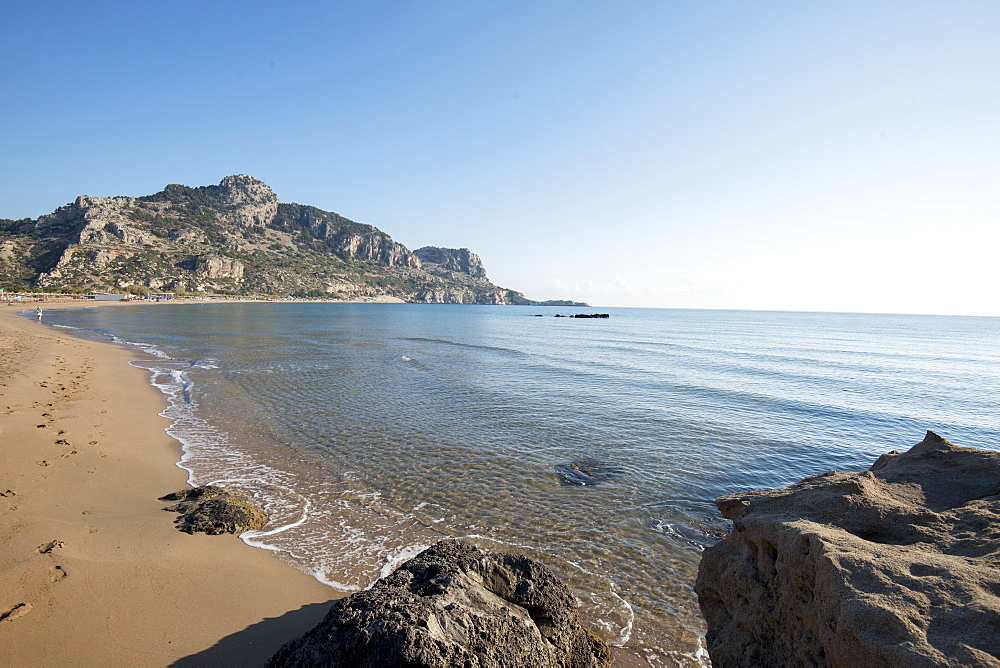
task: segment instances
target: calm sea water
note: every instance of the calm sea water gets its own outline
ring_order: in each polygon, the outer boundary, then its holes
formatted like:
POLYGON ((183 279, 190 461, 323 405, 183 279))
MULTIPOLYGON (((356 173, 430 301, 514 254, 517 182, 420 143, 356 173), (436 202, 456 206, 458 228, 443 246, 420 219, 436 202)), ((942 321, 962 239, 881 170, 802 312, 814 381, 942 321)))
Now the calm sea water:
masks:
POLYGON ((359 589, 442 536, 465 537, 491 549, 518 549, 544 560, 569 581, 587 619, 605 638, 657 666, 703 662, 702 623, 692 589, 701 552, 725 526, 711 501, 719 495, 741 490, 779 487, 827 470, 862 470, 885 451, 907 449, 931 429, 958 444, 994 449, 1000 446, 1000 318, 602 308, 610 319, 570 319, 551 316, 595 309, 354 304, 248 303, 146 306, 46 312, 46 320, 138 345, 151 355, 138 362, 169 398, 170 432, 185 445, 184 466, 195 484, 221 482, 245 488, 266 503, 273 519, 263 531, 244 536, 343 591, 359 589))

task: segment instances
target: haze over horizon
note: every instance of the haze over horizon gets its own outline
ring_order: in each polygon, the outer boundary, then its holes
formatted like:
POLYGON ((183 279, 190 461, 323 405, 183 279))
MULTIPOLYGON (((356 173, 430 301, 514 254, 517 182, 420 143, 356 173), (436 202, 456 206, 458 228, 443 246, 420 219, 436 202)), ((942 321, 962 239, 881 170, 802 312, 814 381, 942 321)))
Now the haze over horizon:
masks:
POLYGON ((267 183, 282 201, 313 205, 377 227, 411 249, 427 245, 468 248, 481 256, 492 281, 536 299, 573 299, 594 305, 983 315, 1000 316, 995 254, 1000 199, 996 163, 1000 150, 1000 4, 991 2, 691 3, 642 0, 617 6, 594 2, 420 3, 193 3, 71 3, 61 0, 43 5, 15 4, 6 9, 0 48, 5 64, 0 77, 7 100, 0 118, 6 167, 0 186, 0 218, 39 217, 80 195, 149 195, 169 184, 210 185, 230 174, 248 174, 267 183))

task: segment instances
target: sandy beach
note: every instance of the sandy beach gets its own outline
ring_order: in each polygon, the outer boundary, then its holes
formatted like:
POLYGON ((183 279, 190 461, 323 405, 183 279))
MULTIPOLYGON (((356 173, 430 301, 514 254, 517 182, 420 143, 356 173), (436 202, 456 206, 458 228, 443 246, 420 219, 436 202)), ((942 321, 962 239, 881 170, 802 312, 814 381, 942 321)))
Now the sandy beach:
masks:
MULTIPOLYGON (((284 641, 305 632, 321 619, 336 592, 263 550, 246 546, 235 536, 188 535, 177 531, 158 497, 186 487, 186 473, 176 466, 181 454, 179 444, 164 433, 168 420, 157 415, 165 406, 163 396, 147 382, 147 372, 126 364, 142 353, 113 345, 76 338, 17 314, 36 304, 0 306, 0 511, 0 666, 260 666, 284 641)), ((42 304, 45 309, 80 306, 80 303, 42 304)))

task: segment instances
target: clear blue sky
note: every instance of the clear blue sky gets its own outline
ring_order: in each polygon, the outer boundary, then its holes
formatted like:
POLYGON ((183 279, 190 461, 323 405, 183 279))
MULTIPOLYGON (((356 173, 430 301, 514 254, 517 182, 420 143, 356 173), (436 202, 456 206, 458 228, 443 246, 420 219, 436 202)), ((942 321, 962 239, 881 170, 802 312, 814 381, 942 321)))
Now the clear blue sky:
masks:
POLYGON ((942 313, 1000 315, 997 249, 1000 197, 1000 2, 790 2, 588 1, 562 2, 226 2, 7 2, 1 23, 0 218, 38 217, 80 195, 147 195, 170 183, 213 185, 230 173, 247 173, 269 183, 281 200, 312 204, 378 227, 407 246, 468 247, 482 256, 492 280, 539 299, 570 298, 602 305, 942 313))

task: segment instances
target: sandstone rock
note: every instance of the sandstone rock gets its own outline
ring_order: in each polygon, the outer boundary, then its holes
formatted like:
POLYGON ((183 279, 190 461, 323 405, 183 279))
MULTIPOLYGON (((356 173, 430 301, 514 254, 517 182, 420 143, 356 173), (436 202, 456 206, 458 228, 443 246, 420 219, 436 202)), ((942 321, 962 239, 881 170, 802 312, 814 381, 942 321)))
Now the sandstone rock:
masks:
POLYGON ((707 643, 714 666, 830 665, 835 666, 1000 666, 1000 453, 956 446, 929 431, 924 440, 903 454, 882 455, 867 472, 830 473, 806 479, 786 489, 730 494, 716 501, 724 516, 734 521, 734 532, 727 538, 704 552, 696 587, 702 611, 708 623, 707 643))
POLYGON ((442 540, 369 588, 334 603, 323 622, 305 635, 285 644, 266 664, 273 668, 289 666, 411 666, 441 667, 462 666, 488 667, 557 666, 576 667, 609 665, 610 651, 604 643, 579 624, 572 595, 547 567, 518 554, 486 554, 465 542, 442 540))
POLYGON ((266 514, 248 495, 240 491, 224 489, 216 486, 204 486, 169 494, 159 499, 163 501, 178 501, 175 505, 163 509, 181 514, 175 521, 179 530, 188 533, 203 532, 210 535, 229 533, 238 534, 248 530, 256 530, 262 528, 267 520, 266 514))

